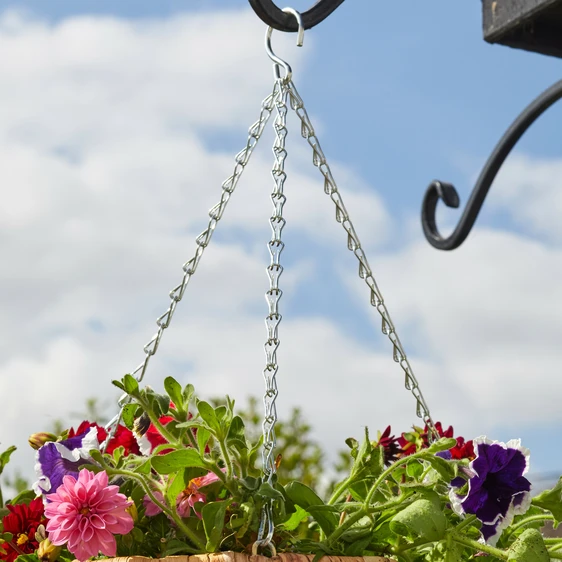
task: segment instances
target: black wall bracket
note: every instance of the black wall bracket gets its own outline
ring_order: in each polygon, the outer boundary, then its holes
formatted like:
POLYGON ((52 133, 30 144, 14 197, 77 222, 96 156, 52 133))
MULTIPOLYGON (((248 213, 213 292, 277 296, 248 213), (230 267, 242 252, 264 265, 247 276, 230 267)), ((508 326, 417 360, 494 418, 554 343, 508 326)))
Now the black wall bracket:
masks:
POLYGON ((482 0, 483 8, 483 23, 484 39, 490 43, 497 43, 517 48, 562 58, 562 0, 482 0))

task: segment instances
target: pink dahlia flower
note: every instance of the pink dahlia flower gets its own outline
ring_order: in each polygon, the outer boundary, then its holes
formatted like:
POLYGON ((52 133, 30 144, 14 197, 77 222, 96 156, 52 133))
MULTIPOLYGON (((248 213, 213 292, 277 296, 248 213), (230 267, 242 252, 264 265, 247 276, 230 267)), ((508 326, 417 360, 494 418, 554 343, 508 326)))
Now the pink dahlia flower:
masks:
POLYGON ((52 544, 59 546, 67 544, 68 550, 81 562, 100 553, 112 557, 116 555, 116 547, 115 534, 128 534, 134 526, 133 518, 126 510, 131 504, 123 494, 119 493, 119 486, 109 485, 107 473, 103 471, 96 474, 86 469, 79 471, 78 479, 68 475, 63 477, 63 482, 54 493, 46 496, 45 516, 49 520, 46 527, 52 544))

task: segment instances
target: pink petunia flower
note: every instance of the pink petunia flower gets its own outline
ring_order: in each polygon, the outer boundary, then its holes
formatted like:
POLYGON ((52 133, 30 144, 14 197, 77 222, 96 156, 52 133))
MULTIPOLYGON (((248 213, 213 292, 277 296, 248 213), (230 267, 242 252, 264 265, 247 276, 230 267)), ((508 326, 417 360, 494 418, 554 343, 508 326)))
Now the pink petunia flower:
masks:
POLYGON ((201 515, 193 508, 196 502, 206 503, 206 496, 199 491, 200 488, 208 485, 219 480, 218 476, 211 471, 207 475, 190 480, 186 489, 183 490, 178 496, 176 502, 177 514, 184 518, 189 516, 192 509, 197 517, 201 518, 201 515))
POLYGON ((54 493, 46 495, 47 503, 45 509, 45 515, 49 520, 46 527, 51 543, 58 546, 67 544, 68 550, 81 562, 100 553, 112 557, 116 555, 116 547, 115 534, 128 534, 134 526, 133 518, 126 510, 131 504, 123 494, 119 493, 119 486, 109 485, 107 473, 103 471, 96 474, 86 469, 79 471, 78 479, 68 475, 63 477, 63 482, 54 493))
MULTIPOLYGON (((152 501, 148 495, 145 495, 143 499, 143 504, 145 508, 145 515, 151 517, 162 513, 162 509, 152 501)), ((162 492, 156 491, 155 490, 154 495, 161 503, 165 502, 164 496, 163 496, 162 492)))

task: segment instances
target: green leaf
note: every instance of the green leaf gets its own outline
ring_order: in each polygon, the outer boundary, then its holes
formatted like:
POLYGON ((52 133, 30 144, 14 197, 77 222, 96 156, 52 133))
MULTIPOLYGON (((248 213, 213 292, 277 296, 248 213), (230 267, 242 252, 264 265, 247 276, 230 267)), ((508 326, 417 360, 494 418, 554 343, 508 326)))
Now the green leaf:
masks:
POLYGON ((451 438, 443 437, 433 443, 428 447, 427 451, 434 454, 440 452, 448 450, 454 447, 457 443, 456 438, 451 438))
POLYGON ((284 500, 284 497, 282 493, 274 488, 267 482, 263 482, 256 493, 260 496, 268 499, 279 500, 284 500))
MULTIPOLYGON (((445 482, 449 483, 456 475, 455 466, 454 464, 440 457, 433 455, 435 454, 427 453, 429 454, 424 454, 423 459, 427 461, 431 464, 433 469, 437 471, 445 482)), ((429 452, 429 448, 427 451, 429 452)))
POLYGON ((169 477, 165 495, 169 505, 171 506, 175 506, 177 497, 186 487, 185 473, 185 469, 179 471, 173 476, 171 481, 169 477))
POLYGON ((123 383, 124 389, 129 395, 137 397, 139 396, 139 386, 138 382, 135 377, 129 374, 126 374, 123 379, 123 383))
POLYGON ((207 552, 213 552, 217 551, 221 541, 224 524, 226 510, 229 505, 230 501, 220 501, 218 502, 210 502, 204 505, 201 511, 204 529, 207 540, 206 548, 207 552))
POLYGON ((170 474, 178 471, 184 468, 195 467, 206 468, 206 465, 197 451, 193 449, 184 449, 171 452, 164 455, 159 455, 151 458, 151 464, 153 469, 157 472, 162 475, 170 474))
POLYGON ((528 529, 523 532, 511 546, 508 551, 508 562, 549 562, 550 558, 540 531, 536 529, 528 529))
POLYGON ((301 523, 307 520, 310 516, 310 514, 300 506, 296 505, 295 508, 296 510, 282 525, 283 528, 289 531, 293 531, 297 529, 301 523))
POLYGON ((412 462, 408 464, 406 468, 406 472, 408 476, 417 480, 422 474, 424 472, 424 468, 422 463, 420 462, 412 462))
POLYGON ((425 541, 437 541, 444 537, 447 521, 442 509, 438 502, 425 499, 419 499, 414 502, 398 513, 393 518, 390 523, 390 527, 393 532, 410 540, 421 539, 425 541))
POLYGON ((184 406, 184 397, 182 393, 182 389, 180 384, 173 377, 169 376, 164 379, 164 387, 170 399, 174 404, 179 411, 185 411, 186 409, 184 406))
POLYGON ((128 429, 132 429, 134 424, 136 411, 137 411, 138 407, 136 404, 128 404, 123 408, 122 415, 122 419, 124 424, 128 429))
POLYGON ((166 543, 166 547, 162 555, 164 557, 170 556, 178 554, 201 554, 190 545, 178 539, 173 538, 166 543))
POLYGON ((207 444, 212 433, 206 428, 200 427, 197 431, 197 440, 199 453, 201 457, 204 457, 207 444))
POLYGON ((152 467, 151 463, 151 459, 147 459, 147 460, 136 468, 135 467, 135 472, 138 473, 146 475, 150 474, 152 467))
POLYGON ((39 562, 40 560, 37 555, 38 554, 21 554, 23 555, 19 555, 16 559, 16 561, 23 562, 39 562))
POLYGON ((237 415, 233 417, 228 433, 227 437, 227 441, 234 440, 240 440, 244 443, 246 439, 245 436, 245 426, 243 421, 240 416, 237 415))
MULTIPOLYGON (((316 506, 321 506, 325 504, 318 495, 309 487, 299 482, 295 481, 290 483, 285 487, 285 491, 290 500, 294 503, 310 513, 310 508, 316 506)), ((314 514, 314 518, 326 535, 330 535, 334 531, 338 524, 338 518, 335 513, 320 511, 314 514)))
POLYGON ((183 390, 182 394, 183 398, 183 402, 185 406, 185 409, 188 410, 189 408, 189 404, 194 393, 194 386, 191 384, 187 384, 183 390))
POLYGON ((123 391, 126 391, 124 384, 121 381, 117 380, 112 380, 112 384, 118 388, 123 391))
POLYGON ((452 539, 451 535, 447 535, 446 540, 438 543, 435 546, 428 554, 426 558, 427 562, 461 562, 464 560, 462 555, 464 548, 463 546, 455 542, 452 539))
POLYGON ((216 431, 220 429, 220 426, 216 416, 214 408, 208 403, 204 401, 198 401, 197 406, 198 410, 201 417, 208 425, 211 429, 216 431))
POLYGON ((3 470, 8 463, 12 454, 18 449, 14 446, 10 446, 9 448, 0 454, 0 475, 3 471, 3 470))
POLYGON ((23 504, 29 504, 32 500, 36 498, 37 494, 32 490, 24 490, 17 495, 8 502, 13 505, 25 503, 23 504))
POLYGON ((539 494, 532 500, 532 504, 548 511, 553 515, 557 525, 562 521, 562 478, 561 476, 556 485, 551 490, 546 490, 539 494))

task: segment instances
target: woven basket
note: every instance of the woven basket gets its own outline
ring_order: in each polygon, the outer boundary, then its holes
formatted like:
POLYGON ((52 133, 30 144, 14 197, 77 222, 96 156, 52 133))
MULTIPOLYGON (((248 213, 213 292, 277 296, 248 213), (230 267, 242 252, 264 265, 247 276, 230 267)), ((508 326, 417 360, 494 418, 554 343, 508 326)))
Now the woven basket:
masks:
MULTIPOLYGON (((274 557, 270 558, 260 555, 249 555, 242 553, 228 551, 219 553, 201 554, 186 556, 173 556, 157 559, 157 562, 312 562, 314 556, 312 555, 289 553, 281 553, 274 557)), ((396 562, 389 558, 375 556, 355 557, 324 556, 321 562, 396 562)), ((103 562, 156 562, 156 559, 140 556, 131 556, 108 559, 103 562)))

